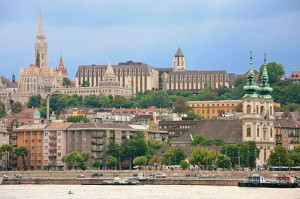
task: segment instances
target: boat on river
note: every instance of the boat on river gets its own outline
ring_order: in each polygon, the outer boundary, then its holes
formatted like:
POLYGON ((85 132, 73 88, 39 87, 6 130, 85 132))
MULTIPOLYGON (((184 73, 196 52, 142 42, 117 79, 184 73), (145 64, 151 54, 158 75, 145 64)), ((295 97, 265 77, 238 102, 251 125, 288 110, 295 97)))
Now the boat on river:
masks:
POLYGON ((113 179, 115 180, 104 180, 102 184, 103 185, 135 185, 139 184, 139 180, 136 178, 120 178, 116 177, 116 178, 113 179))
POLYGON ((238 186, 241 187, 257 187, 276 188, 298 188, 298 181, 297 177, 290 176, 276 177, 277 178, 273 181, 265 181, 264 177, 263 177, 256 174, 247 177, 246 180, 238 182, 238 186))

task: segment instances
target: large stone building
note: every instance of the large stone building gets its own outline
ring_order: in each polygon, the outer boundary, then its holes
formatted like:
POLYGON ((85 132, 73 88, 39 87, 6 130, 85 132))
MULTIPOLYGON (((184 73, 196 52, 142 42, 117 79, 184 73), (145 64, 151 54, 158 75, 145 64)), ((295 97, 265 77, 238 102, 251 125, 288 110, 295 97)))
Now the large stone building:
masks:
POLYGON ((180 92, 189 91, 197 93, 207 85, 213 88, 218 88, 223 86, 228 87, 230 86, 230 82, 228 74, 225 70, 215 71, 210 71, 190 70, 186 70, 186 64, 184 56, 180 48, 178 48, 173 60, 173 68, 156 68, 160 73, 160 80, 159 78, 160 89, 167 91, 171 91, 180 92))
MULTIPOLYGON (((110 69, 108 70, 110 74, 115 76, 117 83, 116 87, 127 88, 131 87, 133 95, 140 91, 153 90, 158 90, 158 83, 159 75, 157 70, 153 67, 147 64, 139 62, 127 61, 129 62, 121 63, 117 65, 111 65, 112 70, 110 69)), ((94 88, 100 87, 102 86, 107 87, 106 78, 107 74, 106 73, 108 67, 109 69, 110 63, 108 66, 104 65, 80 65, 77 71, 76 76, 76 87, 78 87, 86 82, 88 83, 89 87, 94 88)))
POLYGON ((53 92, 56 92, 69 95, 73 95, 76 94, 80 96, 92 95, 93 94, 98 95, 102 94, 115 96, 118 95, 123 96, 127 98, 131 98, 133 94, 132 93, 132 85, 130 80, 128 78, 123 85, 119 79, 118 81, 118 79, 110 63, 109 63, 104 74, 103 73, 103 77, 98 83, 98 79, 96 85, 89 86, 91 85, 89 81, 84 80, 87 85, 85 86, 80 85, 75 87, 63 87, 58 86, 52 89, 53 92))

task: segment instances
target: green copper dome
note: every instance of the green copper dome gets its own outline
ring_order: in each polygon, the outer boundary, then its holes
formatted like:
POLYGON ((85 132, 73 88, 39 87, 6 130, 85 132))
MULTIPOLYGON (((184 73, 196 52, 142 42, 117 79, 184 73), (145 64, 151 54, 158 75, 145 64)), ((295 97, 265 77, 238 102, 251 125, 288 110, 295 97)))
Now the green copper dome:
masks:
POLYGON ((267 72, 266 61, 266 53, 265 55, 264 62, 263 71, 260 82, 260 89, 259 93, 261 97, 266 99, 270 99, 273 97, 270 95, 273 90, 270 86, 267 72))
POLYGON ((249 97, 253 98, 257 98, 258 96, 257 92, 261 89, 256 85, 255 79, 255 75, 253 70, 252 61, 252 52, 250 52, 250 66, 247 78, 248 78, 248 80, 246 84, 243 88, 243 90, 247 93, 242 97, 244 98, 249 97))

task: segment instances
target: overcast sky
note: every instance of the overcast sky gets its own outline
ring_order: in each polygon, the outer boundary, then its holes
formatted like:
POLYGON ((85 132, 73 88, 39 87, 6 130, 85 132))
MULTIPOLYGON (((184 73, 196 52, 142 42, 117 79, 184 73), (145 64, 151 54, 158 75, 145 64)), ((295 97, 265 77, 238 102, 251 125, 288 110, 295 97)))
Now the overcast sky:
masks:
POLYGON ((160 0, 143 1, 139 0, 51 0, 47 1, 33 0, 20 1, 12 0, 0 0, 0 75, 10 77, 13 70, 18 74, 21 65, 26 69, 30 63, 34 63, 34 46, 35 38, 38 28, 39 12, 42 11, 43 28, 48 42, 48 64, 54 67, 58 65, 61 52, 65 65, 69 71, 69 78, 74 80, 78 65, 101 64, 106 64, 110 61, 115 64, 129 60, 143 62, 155 67, 171 67, 173 57, 179 45, 185 56, 187 69, 200 70, 226 70, 230 72, 242 73, 248 70, 249 62, 249 52, 252 48, 254 66, 256 70, 263 62, 263 52, 267 51, 267 62, 275 61, 284 65, 288 77, 292 70, 300 70, 300 0, 160 0))

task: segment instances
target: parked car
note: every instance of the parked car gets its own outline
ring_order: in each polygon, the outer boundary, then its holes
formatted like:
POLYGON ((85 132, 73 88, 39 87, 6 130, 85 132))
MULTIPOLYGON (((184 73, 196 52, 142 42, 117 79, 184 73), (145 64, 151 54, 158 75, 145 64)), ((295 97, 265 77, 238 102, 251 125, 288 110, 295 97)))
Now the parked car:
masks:
POLYGON ((1 176, 3 181, 7 181, 8 180, 8 176, 4 175, 1 176))
POLYGON ((155 173, 154 175, 153 173, 149 175, 151 177, 149 178, 154 178, 155 177, 155 173))
POLYGON ((118 176, 118 173, 113 173, 114 178, 115 177, 118 176))
POLYGON ((85 175, 81 174, 80 174, 76 177, 79 178, 85 178, 85 175))
POLYGON ((15 174, 14 177, 20 179, 23 177, 19 174, 15 174))
POLYGON ((217 177, 213 174, 210 174, 206 177, 211 178, 215 178, 217 177))
POLYGON ((186 174, 186 177, 190 177, 190 174, 186 174))
POLYGON ((197 176, 194 172, 193 174, 192 172, 191 177, 197 177, 197 176))
POLYGON ((135 173, 134 172, 133 177, 137 177, 138 175, 139 174, 135 173))
POLYGON ((167 175, 163 173, 158 173, 154 176, 157 178, 166 178, 167 175))
POLYGON ((174 173, 173 175, 174 177, 178 177, 179 176, 178 173, 174 173))
POLYGON ((93 177, 99 177, 104 175, 101 173, 94 173, 90 176, 93 177))

